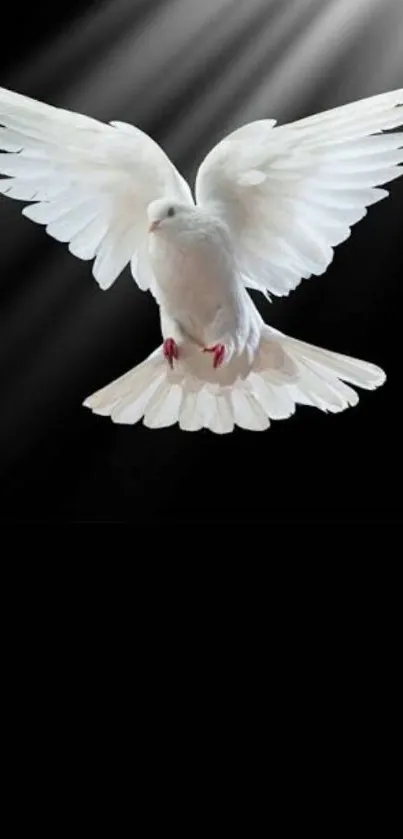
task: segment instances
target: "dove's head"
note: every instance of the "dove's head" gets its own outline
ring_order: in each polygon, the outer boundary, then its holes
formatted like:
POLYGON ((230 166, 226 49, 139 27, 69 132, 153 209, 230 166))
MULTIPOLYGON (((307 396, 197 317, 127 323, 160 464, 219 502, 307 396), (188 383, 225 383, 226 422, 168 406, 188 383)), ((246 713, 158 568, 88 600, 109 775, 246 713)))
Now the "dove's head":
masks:
POLYGON ((164 198, 155 200, 149 204, 147 209, 148 223, 148 229, 150 233, 177 231, 183 231, 194 219, 194 206, 183 204, 177 201, 164 198))

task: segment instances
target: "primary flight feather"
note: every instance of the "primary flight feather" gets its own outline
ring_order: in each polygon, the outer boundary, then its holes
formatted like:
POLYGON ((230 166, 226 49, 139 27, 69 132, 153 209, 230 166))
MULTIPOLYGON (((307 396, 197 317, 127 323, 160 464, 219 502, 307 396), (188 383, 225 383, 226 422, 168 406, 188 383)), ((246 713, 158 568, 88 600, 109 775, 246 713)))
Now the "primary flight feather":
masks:
POLYGON ((92 262, 92 274, 102 289, 108 289, 128 264, 139 287, 152 293, 160 309, 162 344, 141 364, 88 398, 84 404, 100 415, 110 415, 115 422, 134 423, 142 419, 148 427, 157 428, 177 423, 184 430, 207 428, 216 433, 230 433, 235 425, 254 430, 269 428, 270 420, 290 417, 298 403, 335 413, 359 401, 353 386, 373 390, 385 381, 385 373, 374 365, 301 342, 266 325, 247 291, 249 287, 268 295, 286 296, 304 279, 323 274, 333 259, 334 248, 349 237, 353 225, 364 217, 368 207, 389 195, 382 187, 403 173, 403 132, 384 133, 403 124, 403 90, 392 91, 280 126, 272 119, 257 121, 237 129, 217 144, 203 160, 196 175, 195 194, 159 145, 138 128, 121 122, 104 123, 0 88, 0 193, 26 203, 22 214, 45 227, 49 235, 66 244, 73 255, 92 262))

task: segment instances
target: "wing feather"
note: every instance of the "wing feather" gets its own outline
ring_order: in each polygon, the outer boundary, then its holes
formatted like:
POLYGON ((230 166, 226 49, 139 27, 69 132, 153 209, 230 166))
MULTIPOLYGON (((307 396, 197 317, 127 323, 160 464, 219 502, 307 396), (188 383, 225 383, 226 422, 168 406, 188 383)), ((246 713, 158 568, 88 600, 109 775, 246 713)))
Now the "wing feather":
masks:
POLYGON ((335 247, 350 237, 352 226, 364 218, 369 207, 388 196, 388 191, 379 187, 392 182, 403 173, 403 132, 383 133, 403 125, 403 88, 352 103, 281 126, 273 120, 260 120, 238 129, 214 147, 199 167, 196 180, 196 202, 220 215, 230 230, 245 285, 280 296, 289 294, 303 279, 323 274, 333 259, 335 247))
POLYGON ((0 194, 29 203, 21 211, 26 218, 44 226, 49 236, 66 244, 73 255, 84 260, 94 260, 92 274, 102 289, 109 288, 128 264, 141 289, 149 289, 152 276, 146 253, 147 205, 156 198, 167 196, 193 204, 191 189, 158 144, 137 127, 116 121, 105 124, 86 116, 49 105, 0 87, 0 174, 7 177, 0 179, 0 194))

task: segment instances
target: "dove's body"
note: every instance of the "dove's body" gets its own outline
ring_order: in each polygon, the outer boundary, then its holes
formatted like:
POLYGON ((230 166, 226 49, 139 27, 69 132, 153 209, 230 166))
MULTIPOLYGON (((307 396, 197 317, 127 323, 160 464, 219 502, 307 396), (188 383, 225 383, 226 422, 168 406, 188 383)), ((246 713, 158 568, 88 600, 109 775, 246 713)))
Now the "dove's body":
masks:
POLYGON ((236 301, 239 296, 231 251, 222 225, 200 217, 196 209, 188 213, 190 224, 182 231, 169 231, 157 230, 149 235, 149 254, 155 280, 154 290, 157 301, 162 308, 162 313, 177 321, 187 335, 204 347, 208 341, 206 331, 211 327, 223 308, 227 309, 227 316, 232 333, 239 327, 236 315, 236 301))
POLYGON ((161 328, 164 339, 173 338, 181 349, 185 345, 194 346, 201 349, 217 344, 225 345, 225 362, 246 353, 252 363, 261 335, 263 321, 244 286, 237 266, 230 234, 225 225, 213 216, 208 216, 197 208, 182 207, 182 230, 169 226, 159 228, 149 236, 148 251, 155 280, 152 290, 160 308, 161 328))
POLYGON ((117 122, 107 124, 0 88, 0 175, 0 193, 28 203, 22 214, 44 226, 51 237, 68 244, 71 253, 83 260, 94 260, 92 274, 102 289, 109 288, 128 264, 141 290, 151 290, 160 308, 163 344, 135 368, 84 401, 96 414, 109 415, 115 422, 134 423, 141 419, 153 429, 178 422, 182 430, 207 428, 219 434, 232 431, 235 425, 256 430, 268 428, 270 420, 289 417, 298 403, 337 413, 358 402, 358 394, 347 383, 373 390, 385 381, 385 373, 375 365, 316 347, 284 335, 264 323, 249 294, 250 288, 279 296, 287 295, 304 279, 323 274, 333 259, 334 248, 349 238, 352 226, 365 217, 368 207, 389 195, 381 187, 403 174, 403 133, 385 133, 403 124, 403 89, 391 91, 280 126, 272 119, 257 120, 234 131, 212 149, 198 168, 194 198, 190 187, 158 144, 135 126, 117 122))

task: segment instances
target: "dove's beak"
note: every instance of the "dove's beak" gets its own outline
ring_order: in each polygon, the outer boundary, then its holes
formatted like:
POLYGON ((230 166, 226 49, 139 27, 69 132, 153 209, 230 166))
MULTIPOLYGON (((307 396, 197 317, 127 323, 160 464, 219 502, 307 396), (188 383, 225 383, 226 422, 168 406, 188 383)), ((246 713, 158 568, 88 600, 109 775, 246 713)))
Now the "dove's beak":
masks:
POLYGON ((159 226, 160 222, 158 220, 154 220, 156 221, 153 221, 149 224, 148 231, 150 233, 155 231, 159 226))

